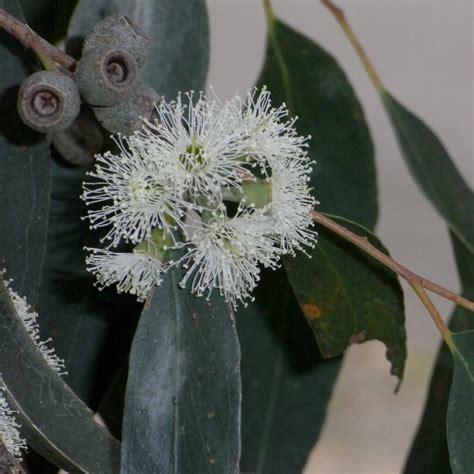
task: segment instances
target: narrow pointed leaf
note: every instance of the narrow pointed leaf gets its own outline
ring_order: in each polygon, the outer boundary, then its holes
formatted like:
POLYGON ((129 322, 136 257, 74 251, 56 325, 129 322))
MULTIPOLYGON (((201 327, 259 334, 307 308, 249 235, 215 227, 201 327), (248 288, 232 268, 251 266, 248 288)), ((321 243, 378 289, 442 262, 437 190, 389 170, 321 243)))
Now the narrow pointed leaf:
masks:
POLYGON ((0 371, 7 399, 11 407, 18 412, 17 418, 22 427, 22 433, 31 447, 55 464, 71 472, 88 472, 92 474, 115 474, 119 470, 120 444, 104 428, 96 424, 93 418, 93 414, 62 380, 60 376, 50 367, 35 345, 16 312, 4 284, 0 280, 0 371))
MULTIPOLYGON (((6 269, 6 277, 13 280, 12 287, 28 300, 31 305, 35 305, 46 246, 46 241, 50 178, 49 171, 49 148, 45 137, 33 131, 23 124, 17 112, 16 106, 18 90, 23 81, 38 65, 33 56, 25 49, 23 45, 4 31, 0 29, 0 62, 1 66, 0 83, 0 270, 6 269)), ((23 19, 22 12, 15 0, 0 0, 0 7, 18 18, 23 19)))
POLYGON ((214 296, 209 301, 194 296, 178 287, 179 274, 173 269, 155 291, 141 316, 131 350, 124 413, 122 459, 121 473, 181 473, 188 472, 237 473, 240 454, 240 405, 241 397, 240 374, 240 352, 233 313, 220 297, 214 296))
POLYGON ((450 392, 447 415, 447 438, 452 470, 454 474, 462 474, 474 472, 474 452, 472 448, 474 444, 474 330, 471 330, 452 334, 452 339, 454 346, 451 350, 453 358, 453 380, 450 392))
POLYGON ((456 168, 442 142, 428 126, 387 92, 383 90, 382 97, 384 104, 393 126, 404 158, 415 180, 458 238, 470 251, 474 253, 474 194, 456 168))
MULTIPOLYGON (((276 292, 269 283, 256 291, 256 300, 241 316, 238 323, 243 351, 243 441, 242 470, 253 472, 301 472, 308 455, 319 435, 324 418, 326 406, 340 366, 340 360, 321 361, 319 352, 308 339, 309 332, 302 319, 301 311, 295 309, 294 297, 287 283, 283 286, 275 284, 276 292), (251 358, 251 350, 255 351, 255 362, 251 358)), ((271 92, 274 106, 286 103, 291 115, 299 115, 295 126, 301 135, 311 135, 308 152, 313 166, 310 186, 324 211, 339 214, 373 229, 377 219, 377 192, 374 159, 374 148, 362 108, 344 72, 330 54, 311 40, 275 18, 271 16, 264 67, 258 81, 259 86, 266 85, 271 92)), ((295 264, 295 271, 288 271, 288 277, 295 290, 298 283, 293 279, 297 273, 302 281, 313 273, 308 264, 298 269, 295 264)), ((328 280, 326 292, 334 282, 328 280)))
POLYGON ((312 333, 302 315, 283 269, 276 272, 265 272, 255 292, 256 299, 246 308, 238 311, 236 317, 240 343, 242 348, 242 365, 241 369, 243 390, 242 409, 242 445, 241 472, 275 473, 296 474, 302 471, 311 450, 319 437, 325 418, 328 403, 341 363, 340 359, 325 360, 319 353, 312 333))
POLYGON ((147 35, 152 43, 149 57, 141 72, 141 78, 169 100, 173 99, 179 91, 202 90, 206 81, 209 59, 209 36, 207 10, 204 0, 80 0, 71 21, 68 36, 77 57, 79 53, 78 46, 83 39, 102 18, 115 13, 122 13, 130 17, 147 35))
POLYGON ((374 148, 362 108, 344 72, 333 57, 313 41, 273 17, 270 27, 265 63, 258 81, 259 86, 266 85, 272 93, 272 101, 277 106, 285 101, 291 114, 299 117, 295 125, 301 135, 311 135, 309 154, 314 163, 310 186, 314 188, 314 196, 321 202, 320 210, 345 217, 373 229, 377 218, 377 194, 374 159, 374 148))
POLYGON ((83 218, 86 214, 86 206, 80 198, 87 168, 68 168, 54 161, 52 167, 52 187, 47 250, 44 272, 37 309, 39 314, 40 330, 44 337, 52 337, 56 353, 65 360, 68 374, 63 378, 82 400, 91 407, 97 406, 115 371, 127 357, 141 305, 137 304, 132 298, 117 294, 113 288, 100 292, 94 285, 94 276, 86 271, 84 246, 95 247, 99 245, 99 235, 90 231, 83 218))
MULTIPOLYGON (((453 371, 452 356, 447 346, 442 343, 438 353, 429 388, 421 423, 416 435, 404 469, 405 474, 416 474, 423 470, 435 474, 445 474, 451 471, 447 442, 446 423, 446 418, 449 394, 452 381, 453 371)), ((474 256, 457 238, 452 231, 450 234, 460 278, 462 285, 462 295, 469 299, 474 299, 474 256)), ((453 332, 474 330, 474 318, 472 313, 464 308, 457 306, 454 310, 450 319, 449 327, 453 332)))
MULTIPOLYGON (((402 289, 395 275, 361 250, 322 227, 318 225, 319 240, 314 249, 309 251, 311 259, 301 253, 295 258, 286 258, 285 263, 289 277, 300 306, 318 341, 319 347, 323 356, 330 357, 342 354, 349 345, 375 339, 384 343, 387 348, 386 355, 391 364, 391 373, 402 379, 406 355, 406 334, 404 324, 404 310, 402 289)), ((344 219, 331 217, 335 220, 359 235, 366 237, 375 246, 386 253, 387 251, 376 237, 367 229, 344 219)))
POLYGON ((18 0, 23 10, 28 25, 41 36, 50 42, 54 44, 63 39, 67 29, 69 19, 78 0, 62 0, 59 2, 56 0, 18 0), (54 14, 50 13, 54 10, 54 14))

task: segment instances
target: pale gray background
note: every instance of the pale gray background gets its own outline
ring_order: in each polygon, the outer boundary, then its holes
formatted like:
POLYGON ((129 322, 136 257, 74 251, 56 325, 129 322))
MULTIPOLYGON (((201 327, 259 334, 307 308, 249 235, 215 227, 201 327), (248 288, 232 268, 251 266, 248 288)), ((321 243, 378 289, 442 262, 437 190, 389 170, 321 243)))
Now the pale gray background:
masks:
MULTIPOLYGON (((473 185, 472 139, 473 121, 473 2, 458 0, 437 1, 433 0, 338 0, 366 48, 387 88, 425 120, 438 132, 464 176, 473 185)), ((395 379, 390 376, 382 344, 374 342, 351 348, 336 386, 323 434, 307 466, 306 473, 395 473, 400 471, 417 425, 435 352, 438 347, 438 334, 429 317, 405 284, 409 356, 404 383, 398 395, 393 394, 395 379)), ((278 16, 331 51, 344 67, 363 104, 376 146, 381 214, 377 230, 394 257, 415 271, 453 290, 459 289, 453 258, 444 224, 414 184, 403 163, 392 132, 378 97, 348 42, 335 21, 317 0, 274 0, 274 10, 278 16)), ((237 90, 245 90, 254 84, 263 60, 265 37, 265 21, 260 0, 208 0, 211 25, 211 67, 209 81, 221 98, 228 98, 237 90)), ((444 315, 450 314, 450 305, 440 300, 439 308, 444 315)))

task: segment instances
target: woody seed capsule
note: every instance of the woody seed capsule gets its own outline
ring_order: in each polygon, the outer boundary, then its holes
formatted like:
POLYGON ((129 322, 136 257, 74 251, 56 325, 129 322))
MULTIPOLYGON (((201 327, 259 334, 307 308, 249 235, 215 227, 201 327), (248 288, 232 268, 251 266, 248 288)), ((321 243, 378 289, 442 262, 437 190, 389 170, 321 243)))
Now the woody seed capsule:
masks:
POLYGON ((98 46, 108 46, 127 51, 136 60, 138 67, 142 66, 146 60, 146 56, 149 50, 150 40, 140 28, 129 18, 122 14, 115 14, 107 17, 95 25, 92 31, 86 38, 83 45, 83 53, 98 46))
POLYGON ((138 71, 137 64, 134 58, 126 51, 105 46, 93 48, 85 52, 81 59, 78 63, 75 74, 79 89, 84 101, 91 105, 100 106, 109 106, 114 105, 122 101, 132 93, 136 84, 138 71))
POLYGON ((94 110, 96 117, 103 127, 115 134, 119 133, 124 135, 128 135, 143 127, 144 123, 143 119, 152 122, 156 106, 160 99, 159 94, 151 87, 144 83, 139 83, 130 97, 124 101, 114 106, 108 107, 95 107, 94 110))
POLYGON ((33 74, 26 79, 21 86, 18 95, 17 107, 20 116, 25 124, 37 131, 44 133, 66 129, 71 125, 79 113, 80 107, 80 98, 77 86, 73 79, 66 75, 58 71, 40 71, 33 74))

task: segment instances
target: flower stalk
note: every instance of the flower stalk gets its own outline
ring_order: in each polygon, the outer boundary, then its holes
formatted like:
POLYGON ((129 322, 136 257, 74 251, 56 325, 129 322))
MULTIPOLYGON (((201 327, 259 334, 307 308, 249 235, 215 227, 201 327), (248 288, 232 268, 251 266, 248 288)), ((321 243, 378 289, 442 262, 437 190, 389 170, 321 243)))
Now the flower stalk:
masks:
POLYGON ((47 41, 36 33, 27 25, 21 22, 3 9, 0 9, 0 27, 6 31, 20 42, 27 48, 31 49, 35 52, 47 69, 51 68, 51 61, 61 65, 70 70, 74 70, 77 61, 47 41))

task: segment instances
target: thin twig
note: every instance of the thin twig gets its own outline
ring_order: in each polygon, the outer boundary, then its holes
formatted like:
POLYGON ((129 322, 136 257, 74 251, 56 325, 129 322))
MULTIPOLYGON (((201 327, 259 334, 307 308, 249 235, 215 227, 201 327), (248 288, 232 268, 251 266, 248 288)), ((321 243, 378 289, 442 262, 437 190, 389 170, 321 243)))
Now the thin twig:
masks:
POLYGON ((426 308, 428 312, 432 318, 440 333, 443 339, 451 350, 455 347, 452 339, 452 333, 448 328, 445 323, 429 296, 423 287, 420 283, 415 281, 410 283, 413 289, 426 308))
POLYGON ((336 19, 356 51, 376 89, 380 92, 384 90, 384 87, 377 73, 360 42, 352 29, 346 19, 343 11, 332 2, 332 0, 321 0, 321 3, 326 6, 336 19))
POLYGON ((0 27, 2 28, 19 41, 27 48, 31 49, 41 58, 48 58, 70 70, 74 70, 77 62, 76 60, 48 42, 36 33, 27 25, 18 20, 3 9, 0 9, 0 27))
POLYGON ((363 237, 352 232, 348 229, 321 213, 313 210, 310 214, 314 221, 329 229, 338 235, 351 242, 363 250, 384 265, 405 279, 410 285, 417 284, 424 288, 445 298, 471 311, 474 311, 474 302, 467 299, 435 283, 416 274, 397 262, 392 258, 373 246, 366 237, 363 237))

